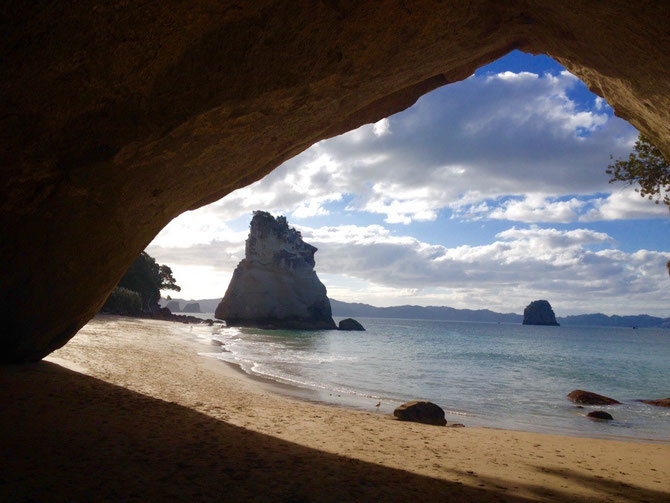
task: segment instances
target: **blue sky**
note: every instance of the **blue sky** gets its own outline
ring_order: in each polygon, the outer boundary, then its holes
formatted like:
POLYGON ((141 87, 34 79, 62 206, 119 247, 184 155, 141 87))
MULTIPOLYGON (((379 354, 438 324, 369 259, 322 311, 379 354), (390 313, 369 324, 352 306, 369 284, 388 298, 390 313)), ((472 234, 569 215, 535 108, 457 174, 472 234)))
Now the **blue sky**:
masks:
POLYGON ((512 52, 463 81, 435 90, 401 113, 317 144, 279 167, 267 177, 208 206, 176 218, 151 244, 147 251, 172 267, 185 298, 222 297, 235 266, 241 259, 251 213, 256 208, 287 215, 290 223, 301 230, 306 240, 319 248, 315 266, 331 298, 382 305, 419 304, 520 312, 529 301, 546 297, 560 315, 599 311, 611 314, 647 313, 670 317, 670 283, 664 264, 670 257, 670 212, 642 198, 629 187, 609 184, 605 170, 611 155, 624 158, 631 150, 638 131, 614 115, 608 105, 551 58, 512 52))

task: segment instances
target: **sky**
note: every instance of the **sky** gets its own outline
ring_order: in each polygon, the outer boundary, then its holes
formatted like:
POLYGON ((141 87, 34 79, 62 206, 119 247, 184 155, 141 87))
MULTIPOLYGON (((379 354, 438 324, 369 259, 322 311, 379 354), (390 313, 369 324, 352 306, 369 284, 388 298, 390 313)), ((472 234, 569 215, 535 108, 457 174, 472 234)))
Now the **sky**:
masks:
POLYGON ((189 299, 222 297, 238 262, 244 257, 244 245, 253 209, 286 215, 290 224, 302 232, 304 240, 317 247, 316 270, 332 299, 378 305, 439 305, 520 313, 531 300, 548 299, 559 316, 594 312, 670 316, 670 279, 664 264, 670 259, 670 213, 666 206, 654 204, 623 184, 610 184, 605 170, 612 158, 626 158, 639 134, 630 124, 615 116, 606 102, 589 91, 583 83, 551 58, 514 51, 460 82, 445 86, 420 98, 412 108, 337 137, 319 142, 285 163, 258 182, 234 192, 215 203, 175 218, 149 245, 147 252, 172 269, 182 292, 172 296, 189 299))

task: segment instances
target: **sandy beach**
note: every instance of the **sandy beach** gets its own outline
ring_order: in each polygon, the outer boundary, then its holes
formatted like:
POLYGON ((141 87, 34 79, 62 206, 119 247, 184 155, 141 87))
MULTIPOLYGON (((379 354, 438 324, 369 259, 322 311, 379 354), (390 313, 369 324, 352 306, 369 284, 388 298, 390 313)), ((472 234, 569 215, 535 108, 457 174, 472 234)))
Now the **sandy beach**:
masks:
POLYGON ((670 501, 670 444, 580 438, 482 428, 444 428, 396 421, 391 416, 308 402, 280 395, 222 362, 198 355, 193 342, 187 339, 188 326, 168 322, 115 317, 96 317, 67 345, 40 364, 1 367, 0 501, 147 501, 170 500, 209 501, 311 501, 389 500, 394 501, 670 501))

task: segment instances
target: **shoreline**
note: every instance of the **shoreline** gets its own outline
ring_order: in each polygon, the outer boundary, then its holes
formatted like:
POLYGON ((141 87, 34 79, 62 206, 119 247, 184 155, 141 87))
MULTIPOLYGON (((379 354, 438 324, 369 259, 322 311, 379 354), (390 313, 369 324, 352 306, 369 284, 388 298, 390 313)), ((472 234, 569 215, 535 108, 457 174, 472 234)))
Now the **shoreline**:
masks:
MULTIPOLYGON (((263 387, 263 389, 284 398, 355 412, 362 412, 388 418, 396 422, 391 412, 379 410, 374 410, 362 406, 358 407, 349 405, 344 401, 330 401, 318 398, 319 393, 315 390, 283 382, 256 373, 252 374, 244 370, 240 364, 224 360, 218 360, 215 365, 224 364, 243 379, 247 379, 263 387)), ((540 429, 534 430, 508 428, 484 425, 472 425, 464 424, 465 427, 472 428, 547 435, 577 439, 609 440, 614 441, 649 444, 670 445, 670 440, 628 436, 615 434, 598 436, 594 436, 587 433, 580 435, 576 433, 565 434, 553 431, 540 429)), ((461 417, 461 421, 467 421, 476 416, 466 413, 461 413, 445 410, 445 417, 461 417)), ((457 421, 448 418, 448 425, 457 421)))
POLYGON ((0 494, 23 494, 36 499, 87 499, 76 491, 102 486, 108 493, 135 486, 141 500, 149 489, 167 498, 215 500, 226 494, 233 498, 251 500, 353 500, 380 497, 399 500, 486 501, 670 501, 670 445, 664 444, 598 439, 477 427, 445 428, 397 421, 386 415, 281 396, 239 369, 198 355, 184 336, 184 324, 127 318, 101 317, 92 320, 71 342, 53 354, 58 363, 68 362, 79 373, 51 363, 3 369, 2 400, 19 405, 2 408, 3 445, 8 455, 0 463, 5 479, 0 494), (88 469, 75 470, 79 462, 96 467, 96 477, 90 478, 88 469), (23 425, 17 437, 15 424, 23 425))
MULTIPOLYGON (((372 396, 353 390, 336 391, 325 387, 321 388, 245 369, 243 363, 223 358, 217 358, 216 354, 206 353, 225 364, 233 367, 242 377, 266 384, 268 390, 287 397, 309 402, 329 405, 346 409, 392 416, 394 409, 409 399, 425 399, 419 396, 403 400, 399 398, 372 396), (379 400, 383 405, 377 410, 374 405, 379 400)), ((627 429, 616 424, 611 426, 613 432, 601 433, 571 429, 559 429, 539 423, 511 424, 497 425, 492 423, 491 419, 480 414, 461 410, 451 410, 443 407, 448 423, 463 423, 468 427, 485 428, 498 430, 537 433, 572 437, 662 444, 670 444, 670 438, 657 438, 625 433, 627 429)), ((231 354, 222 341, 217 339, 215 333, 211 341, 219 344, 224 354, 231 354)), ((586 407, 585 411, 598 409, 586 407)), ((591 421, 585 416, 583 421, 591 421)))

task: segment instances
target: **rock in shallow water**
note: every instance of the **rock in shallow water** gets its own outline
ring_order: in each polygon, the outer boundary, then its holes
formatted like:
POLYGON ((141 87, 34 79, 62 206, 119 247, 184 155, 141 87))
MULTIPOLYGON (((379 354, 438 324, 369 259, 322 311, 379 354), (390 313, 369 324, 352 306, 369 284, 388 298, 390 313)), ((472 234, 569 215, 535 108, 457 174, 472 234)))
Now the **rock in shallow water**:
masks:
POLYGON ((182 311, 185 313, 201 313, 201 309, 199 303, 195 302, 197 303, 190 303, 186 304, 182 311))
POLYGON ((425 401, 411 401, 401 405, 393 411, 394 416, 400 420, 440 426, 445 426, 447 423, 443 409, 431 402, 425 401))
POLYGON ((348 331, 365 331, 365 328, 356 320, 352 318, 347 318, 340 321, 338 327, 339 330, 348 331))
POLYGON ((608 412, 602 411, 592 411, 587 414, 587 418, 588 417, 592 419, 605 420, 613 420, 613 417, 608 412))
POLYGON ((621 403, 614 399, 601 395, 591 392, 577 389, 569 393, 567 397, 572 401, 579 404, 590 405, 616 405, 621 403))
POLYGON ((641 402, 647 404, 662 407, 666 407, 670 408, 670 398, 664 398, 666 399, 650 400, 641 400, 641 402))
POLYGON ((250 232, 246 242, 245 257, 237 266, 225 295, 215 312, 216 318, 225 320, 228 326, 241 326, 286 329, 336 329, 325 287, 316 275, 314 255, 318 248, 304 242, 299 231, 289 227, 286 218, 282 216, 275 218, 265 211, 255 211, 250 226, 250 232))

